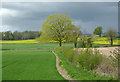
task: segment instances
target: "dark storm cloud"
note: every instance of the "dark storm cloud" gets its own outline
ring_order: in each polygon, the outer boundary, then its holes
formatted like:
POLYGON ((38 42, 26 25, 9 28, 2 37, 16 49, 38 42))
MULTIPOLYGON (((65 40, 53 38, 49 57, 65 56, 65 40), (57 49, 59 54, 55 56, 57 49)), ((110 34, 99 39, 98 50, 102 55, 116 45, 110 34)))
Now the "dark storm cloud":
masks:
POLYGON ((117 27, 118 23, 118 10, 117 3, 99 3, 101 2, 97 3, 93 2, 88 3, 78 2, 50 2, 45 2, 27 3, 23 2, 25 3, 4 3, 2 4, 3 12, 2 19, 3 17, 3 25, 7 26, 9 26, 4 29, 3 27, 3 31, 10 30, 14 31, 17 30, 21 31, 30 30, 39 31, 41 28, 42 22, 50 15, 58 13, 59 14, 66 14, 68 15, 75 21, 76 25, 81 25, 83 30, 87 28, 87 32, 92 33, 93 30, 98 26, 103 26, 105 31, 110 27, 114 27, 115 29, 119 28, 117 27))

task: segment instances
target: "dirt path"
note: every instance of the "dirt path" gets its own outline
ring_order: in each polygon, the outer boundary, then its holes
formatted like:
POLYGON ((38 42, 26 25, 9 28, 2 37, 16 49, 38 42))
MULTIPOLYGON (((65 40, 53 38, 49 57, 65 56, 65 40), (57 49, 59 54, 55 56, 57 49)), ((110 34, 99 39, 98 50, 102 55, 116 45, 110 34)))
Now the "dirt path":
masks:
POLYGON ((109 56, 113 54, 109 52, 112 52, 116 49, 114 48, 119 48, 117 47, 108 47, 106 48, 95 48, 98 50, 104 55, 109 56))
POLYGON ((63 68, 59 66, 59 59, 57 55, 53 50, 52 52, 56 57, 56 67, 58 71, 64 78, 68 80, 72 80, 72 78, 70 78, 70 77, 65 70, 61 69, 63 68))

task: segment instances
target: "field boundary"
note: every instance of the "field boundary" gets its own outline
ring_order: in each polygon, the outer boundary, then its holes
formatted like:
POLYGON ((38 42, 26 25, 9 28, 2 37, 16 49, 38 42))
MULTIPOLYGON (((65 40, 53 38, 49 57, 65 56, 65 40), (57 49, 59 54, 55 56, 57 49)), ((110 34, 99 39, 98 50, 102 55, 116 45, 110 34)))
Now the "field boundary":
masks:
POLYGON ((72 78, 70 78, 70 77, 65 70, 61 69, 63 68, 59 66, 59 59, 57 54, 53 51, 52 52, 56 57, 56 67, 58 71, 64 78, 68 80, 72 80, 72 78))

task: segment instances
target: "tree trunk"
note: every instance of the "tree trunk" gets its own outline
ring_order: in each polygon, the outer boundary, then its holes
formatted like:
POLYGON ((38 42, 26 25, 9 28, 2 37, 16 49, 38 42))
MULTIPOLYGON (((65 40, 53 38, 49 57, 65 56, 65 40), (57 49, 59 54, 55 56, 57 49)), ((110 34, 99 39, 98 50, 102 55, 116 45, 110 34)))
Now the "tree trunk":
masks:
POLYGON ((62 46, 61 42, 62 43, 60 39, 59 44, 60 48, 62 46))
POLYGON ((77 42, 75 42, 74 45, 75 48, 77 48, 77 42))
POLYGON ((111 47, 113 44, 113 39, 111 37, 111 47))

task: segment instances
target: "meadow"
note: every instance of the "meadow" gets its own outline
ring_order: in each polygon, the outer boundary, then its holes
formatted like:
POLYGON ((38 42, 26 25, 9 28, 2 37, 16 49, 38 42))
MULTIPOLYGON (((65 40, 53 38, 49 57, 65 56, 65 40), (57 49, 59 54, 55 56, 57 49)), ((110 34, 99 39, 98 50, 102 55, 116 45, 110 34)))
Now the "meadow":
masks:
MULTIPOLYGON (((6 50, 2 51, 2 79, 5 80, 65 80, 58 72, 56 68, 56 61, 55 57, 52 53, 51 50, 46 49, 38 50, 31 50, 25 49, 23 50, 6 50)), ((27 46, 25 45, 21 46, 23 47, 27 46)), ((18 45, 19 47, 19 44, 18 45)))
MULTIPOLYGON (((2 79, 5 80, 65 80, 58 72, 56 68, 56 58, 53 54, 51 49, 48 48, 53 48, 60 45, 57 44, 59 43, 26 43, 28 44, 24 43, 16 44, 17 43, 7 44, 6 43, 1 45, 3 50, 2 51, 2 79)), ((70 43, 63 43, 64 46, 74 46, 70 43)))

